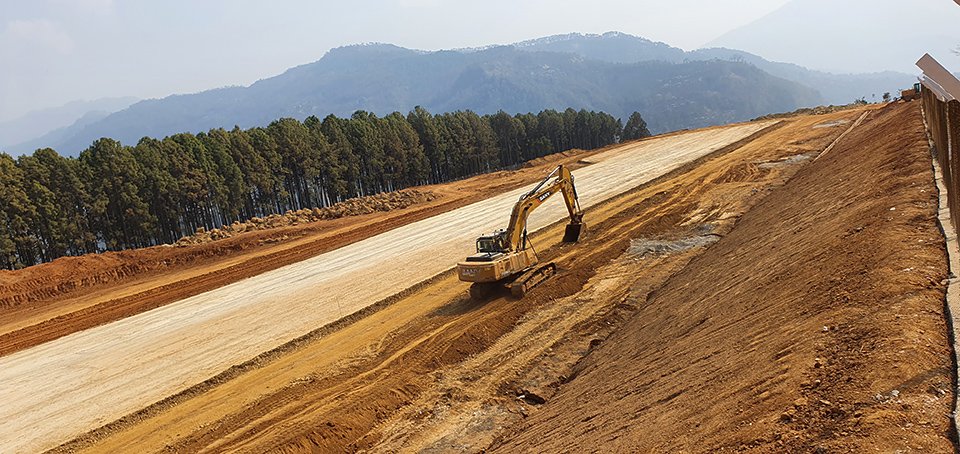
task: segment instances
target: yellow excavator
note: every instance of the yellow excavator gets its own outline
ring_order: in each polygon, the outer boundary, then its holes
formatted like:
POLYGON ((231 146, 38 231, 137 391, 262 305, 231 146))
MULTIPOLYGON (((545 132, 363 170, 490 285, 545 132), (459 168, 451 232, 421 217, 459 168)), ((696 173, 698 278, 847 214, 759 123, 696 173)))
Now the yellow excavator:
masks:
POLYGON ((459 280, 472 283, 469 293, 476 299, 484 298, 498 287, 506 287, 514 297, 521 297, 528 291, 557 272, 553 262, 540 265, 536 252, 528 240, 526 226, 528 215, 556 193, 562 193, 570 219, 562 242, 570 243, 578 241, 584 228, 582 211, 579 204, 573 176, 567 167, 560 165, 534 188, 522 195, 514 207, 507 228, 498 230, 491 234, 479 237, 476 241, 476 253, 457 265, 459 280))

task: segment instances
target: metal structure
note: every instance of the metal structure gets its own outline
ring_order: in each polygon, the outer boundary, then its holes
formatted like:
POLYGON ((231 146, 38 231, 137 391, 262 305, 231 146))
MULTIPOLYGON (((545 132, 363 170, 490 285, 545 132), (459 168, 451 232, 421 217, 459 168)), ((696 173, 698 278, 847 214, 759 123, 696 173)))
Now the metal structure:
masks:
POLYGON ((922 86, 921 96, 926 123, 933 143, 935 156, 942 171, 944 183, 947 189, 948 202, 951 214, 951 224, 956 232, 960 226, 960 80, 927 53, 916 64, 924 72, 920 79, 922 86))

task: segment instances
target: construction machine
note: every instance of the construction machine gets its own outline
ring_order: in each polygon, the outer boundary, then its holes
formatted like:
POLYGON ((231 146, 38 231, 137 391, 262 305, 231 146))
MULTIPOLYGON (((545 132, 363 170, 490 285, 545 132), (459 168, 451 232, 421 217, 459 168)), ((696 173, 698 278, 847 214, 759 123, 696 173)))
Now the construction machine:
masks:
POLYGON ((913 88, 901 91, 901 99, 905 101, 911 101, 915 99, 919 99, 921 96, 921 83, 915 83, 913 88))
POLYGON ((521 297, 528 291, 554 274, 557 266, 553 263, 540 264, 536 252, 528 239, 526 226, 529 215, 549 198, 558 193, 562 194, 570 219, 565 231, 563 242, 570 243, 578 241, 584 229, 583 216, 579 203, 573 176, 567 167, 560 165, 529 192, 523 194, 513 208, 507 227, 476 239, 476 252, 457 265, 459 280, 472 283, 469 291, 474 298, 483 298, 499 287, 506 287, 514 297, 521 297))

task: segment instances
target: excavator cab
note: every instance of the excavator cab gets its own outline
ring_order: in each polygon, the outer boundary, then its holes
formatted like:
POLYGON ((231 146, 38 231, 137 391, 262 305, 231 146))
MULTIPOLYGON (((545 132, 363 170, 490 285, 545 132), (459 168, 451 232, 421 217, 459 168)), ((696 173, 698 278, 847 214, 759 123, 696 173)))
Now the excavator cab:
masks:
POLYGON ((505 230, 501 229, 496 231, 492 234, 479 237, 476 242, 476 254, 467 257, 466 262, 491 262, 501 257, 510 250, 506 245, 507 240, 505 230))
POLYGON ((481 236, 477 240, 477 253, 501 253, 507 251, 505 230, 501 229, 490 235, 481 236))

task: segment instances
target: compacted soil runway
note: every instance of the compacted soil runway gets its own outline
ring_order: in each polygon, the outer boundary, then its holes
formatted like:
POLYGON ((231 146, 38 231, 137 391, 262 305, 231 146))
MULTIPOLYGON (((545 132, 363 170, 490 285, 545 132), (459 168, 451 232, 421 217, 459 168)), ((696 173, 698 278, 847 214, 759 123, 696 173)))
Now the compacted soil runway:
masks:
MULTIPOLYGON (((391 296, 447 270, 473 249, 475 236, 503 226, 513 203, 522 191, 513 191, 369 238, 300 262, 111 323, 79 332, 0 358, 0 438, 0 452, 26 452, 48 449, 201 382, 233 366, 391 296)), ((773 126, 775 122, 758 122, 670 136, 627 145, 590 157, 591 164, 575 172, 582 204, 587 208, 628 191, 681 166, 773 126)), ((566 212, 559 203, 546 205, 530 219, 530 230, 538 230, 562 218, 566 212)))

